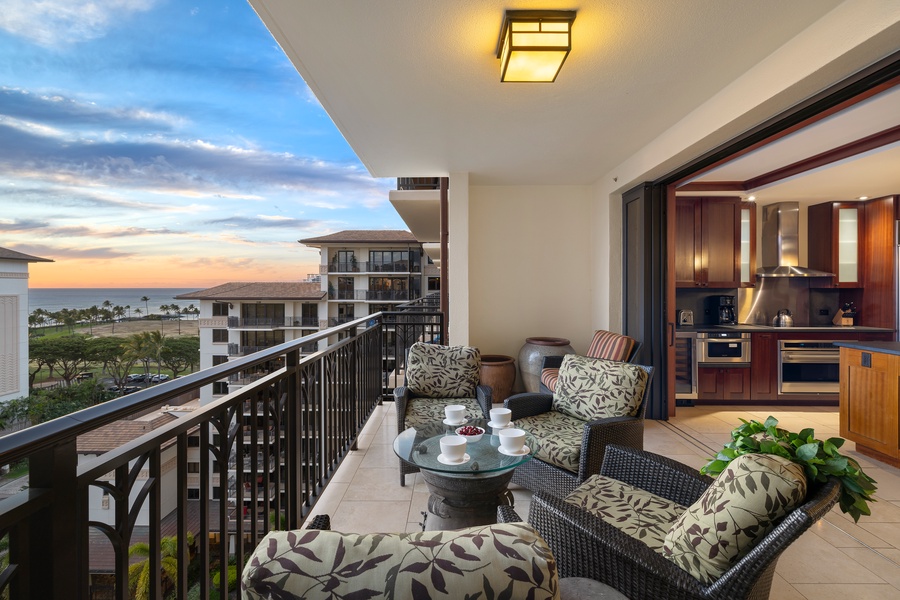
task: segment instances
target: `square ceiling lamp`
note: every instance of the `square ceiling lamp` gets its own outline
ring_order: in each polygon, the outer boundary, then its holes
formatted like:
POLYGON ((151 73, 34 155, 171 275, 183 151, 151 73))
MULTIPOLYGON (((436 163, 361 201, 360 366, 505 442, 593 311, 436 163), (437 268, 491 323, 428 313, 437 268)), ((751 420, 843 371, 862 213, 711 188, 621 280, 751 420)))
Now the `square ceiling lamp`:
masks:
POLYGON ((508 10, 505 14, 498 46, 497 56, 501 61, 501 82, 554 82, 571 49, 571 30, 576 11, 572 10, 564 11, 508 10))

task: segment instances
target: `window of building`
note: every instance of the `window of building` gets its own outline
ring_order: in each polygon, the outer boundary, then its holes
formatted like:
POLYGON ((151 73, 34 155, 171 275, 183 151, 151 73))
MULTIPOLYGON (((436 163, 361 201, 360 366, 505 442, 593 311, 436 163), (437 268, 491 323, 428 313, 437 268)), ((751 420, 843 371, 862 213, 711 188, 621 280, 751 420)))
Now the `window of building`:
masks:
POLYGON ((188 439, 188 447, 199 447, 200 445, 200 440, 199 436, 193 435, 195 436, 189 436, 188 439))
POLYGON ((440 277, 428 277, 427 282, 427 287, 428 291, 440 291, 440 277))
POLYGON ((370 271, 381 272, 391 271, 398 272, 410 272, 410 252, 407 250, 378 250, 376 251, 370 251, 370 271))
POLYGON ((224 395, 228 393, 228 382, 215 382, 211 385, 213 385, 213 395, 224 395))
POLYGON ((229 303, 220 303, 216 302, 218 303, 213 303, 212 310, 212 316, 228 316, 229 312, 229 303))
POLYGON ((221 498, 221 488, 215 486, 212 490, 212 499, 213 499, 217 500, 221 498))
POLYGON ((242 319, 270 320, 274 322, 277 321, 284 322, 285 308, 284 304, 274 304, 254 303, 252 304, 242 304, 241 309, 241 315, 242 319))
POLYGON ((228 343, 228 329, 212 329, 212 343, 228 343))
POLYGON ((200 500, 200 490, 196 488, 187 488, 187 498, 190 500, 200 500))
POLYGON ((245 347, 266 348, 281 344, 285 342, 285 334, 284 330, 279 330, 275 331, 241 331, 241 346, 245 347))
POLYGON ((345 321, 354 319, 354 304, 338 304, 338 318, 345 321))
POLYGON ((187 465, 187 472, 190 473, 199 473, 200 471, 200 463, 198 462, 188 462, 187 465))
POLYGON ((355 299, 354 286, 354 277, 338 277, 338 294, 337 298, 340 300, 351 300, 355 299))
POLYGON ((228 355, 212 355, 212 365, 215 366, 228 362, 228 355))
POLYGON ((314 319, 318 319, 318 305, 310 303, 305 303, 301 305, 301 316, 305 319, 309 318, 314 319))
POLYGON ((352 272, 358 270, 357 260, 355 256, 355 252, 352 250, 339 250, 335 256, 333 266, 338 272, 352 272))

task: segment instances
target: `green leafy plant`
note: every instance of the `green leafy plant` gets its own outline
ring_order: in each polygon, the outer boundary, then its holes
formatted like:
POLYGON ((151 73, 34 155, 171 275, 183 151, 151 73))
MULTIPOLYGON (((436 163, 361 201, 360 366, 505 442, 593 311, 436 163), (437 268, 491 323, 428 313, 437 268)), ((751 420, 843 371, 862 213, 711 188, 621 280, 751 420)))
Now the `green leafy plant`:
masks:
POLYGON ((842 455, 837 451, 844 443, 844 439, 836 437, 823 441, 816 439, 814 429, 808 428, 796 433, 777 427, 779 421, 771 416, 765 422, 741 420, 743 424, 735 428, 731 433, 732 440, 708 463, 701 468, 700 473, 715 477, 723 471, 728 463, 738 456, 750 453, 767 453, 777 455, 802 465, 809 481, 825 482, 829 476, 839 478, 841 485, 839 504, 841 510, 853 517, 855 523, 863 515, 871 515, 868 503, 877 501, 872 496, 876 489, 875 481, 865 473, 854 459, 842 455))

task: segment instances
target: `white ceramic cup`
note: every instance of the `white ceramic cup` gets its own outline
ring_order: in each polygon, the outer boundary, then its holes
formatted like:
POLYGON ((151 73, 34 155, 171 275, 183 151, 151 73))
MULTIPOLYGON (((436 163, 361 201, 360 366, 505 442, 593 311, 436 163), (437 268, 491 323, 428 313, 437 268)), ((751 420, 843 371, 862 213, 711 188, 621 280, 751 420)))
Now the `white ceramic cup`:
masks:
POLYGON ((501 448, 510 453, 519 453, 523 450, 524 446, 526 432, 523 429, 511 428, 509 429, 503 429, 498 432, 501 448))
POLYGON ((466 407, 462 405, 447 405, 445 408, 445 413, 447 421, 452 424, 461 424, 465 421, 466 407))
POLYGON ((490 422, 494 425, 500 427, 505 427, 510 423, 511 417, 511 410, 507 408, 493 408, 489 410, 490 418, 490 422))
POLYGON ((456 435, 443 436, 440 440, 441 453, 449 462, 458 462, 462 460, 465 454, 467 441, 464 436, 456 435))

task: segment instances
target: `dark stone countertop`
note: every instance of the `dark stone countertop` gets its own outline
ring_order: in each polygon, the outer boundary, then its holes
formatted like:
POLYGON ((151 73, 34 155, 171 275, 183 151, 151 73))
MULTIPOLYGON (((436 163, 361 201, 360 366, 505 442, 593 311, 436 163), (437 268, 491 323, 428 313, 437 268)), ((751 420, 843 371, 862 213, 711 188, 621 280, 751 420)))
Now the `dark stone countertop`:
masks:
POLYGON ((692 327, 677 327, 675 331, 688 333, 713 332, 739 332, 743 333, 764 332, 790 333, 794 332, 805 333, 832 333, 836 335, 866 333, 894 333, 892 329, 885 328, 858 326, 806 326, 778 327, 762 325, 745 324, 731 325, 704 325, 700 324, 692 327))
POLYGON ((869 342, 863 341, 841 341, 834 344, 838 346, 861 350, 870 352, 896 355, 900 355, 900 342, 883 342, 873 341, 869 342))

